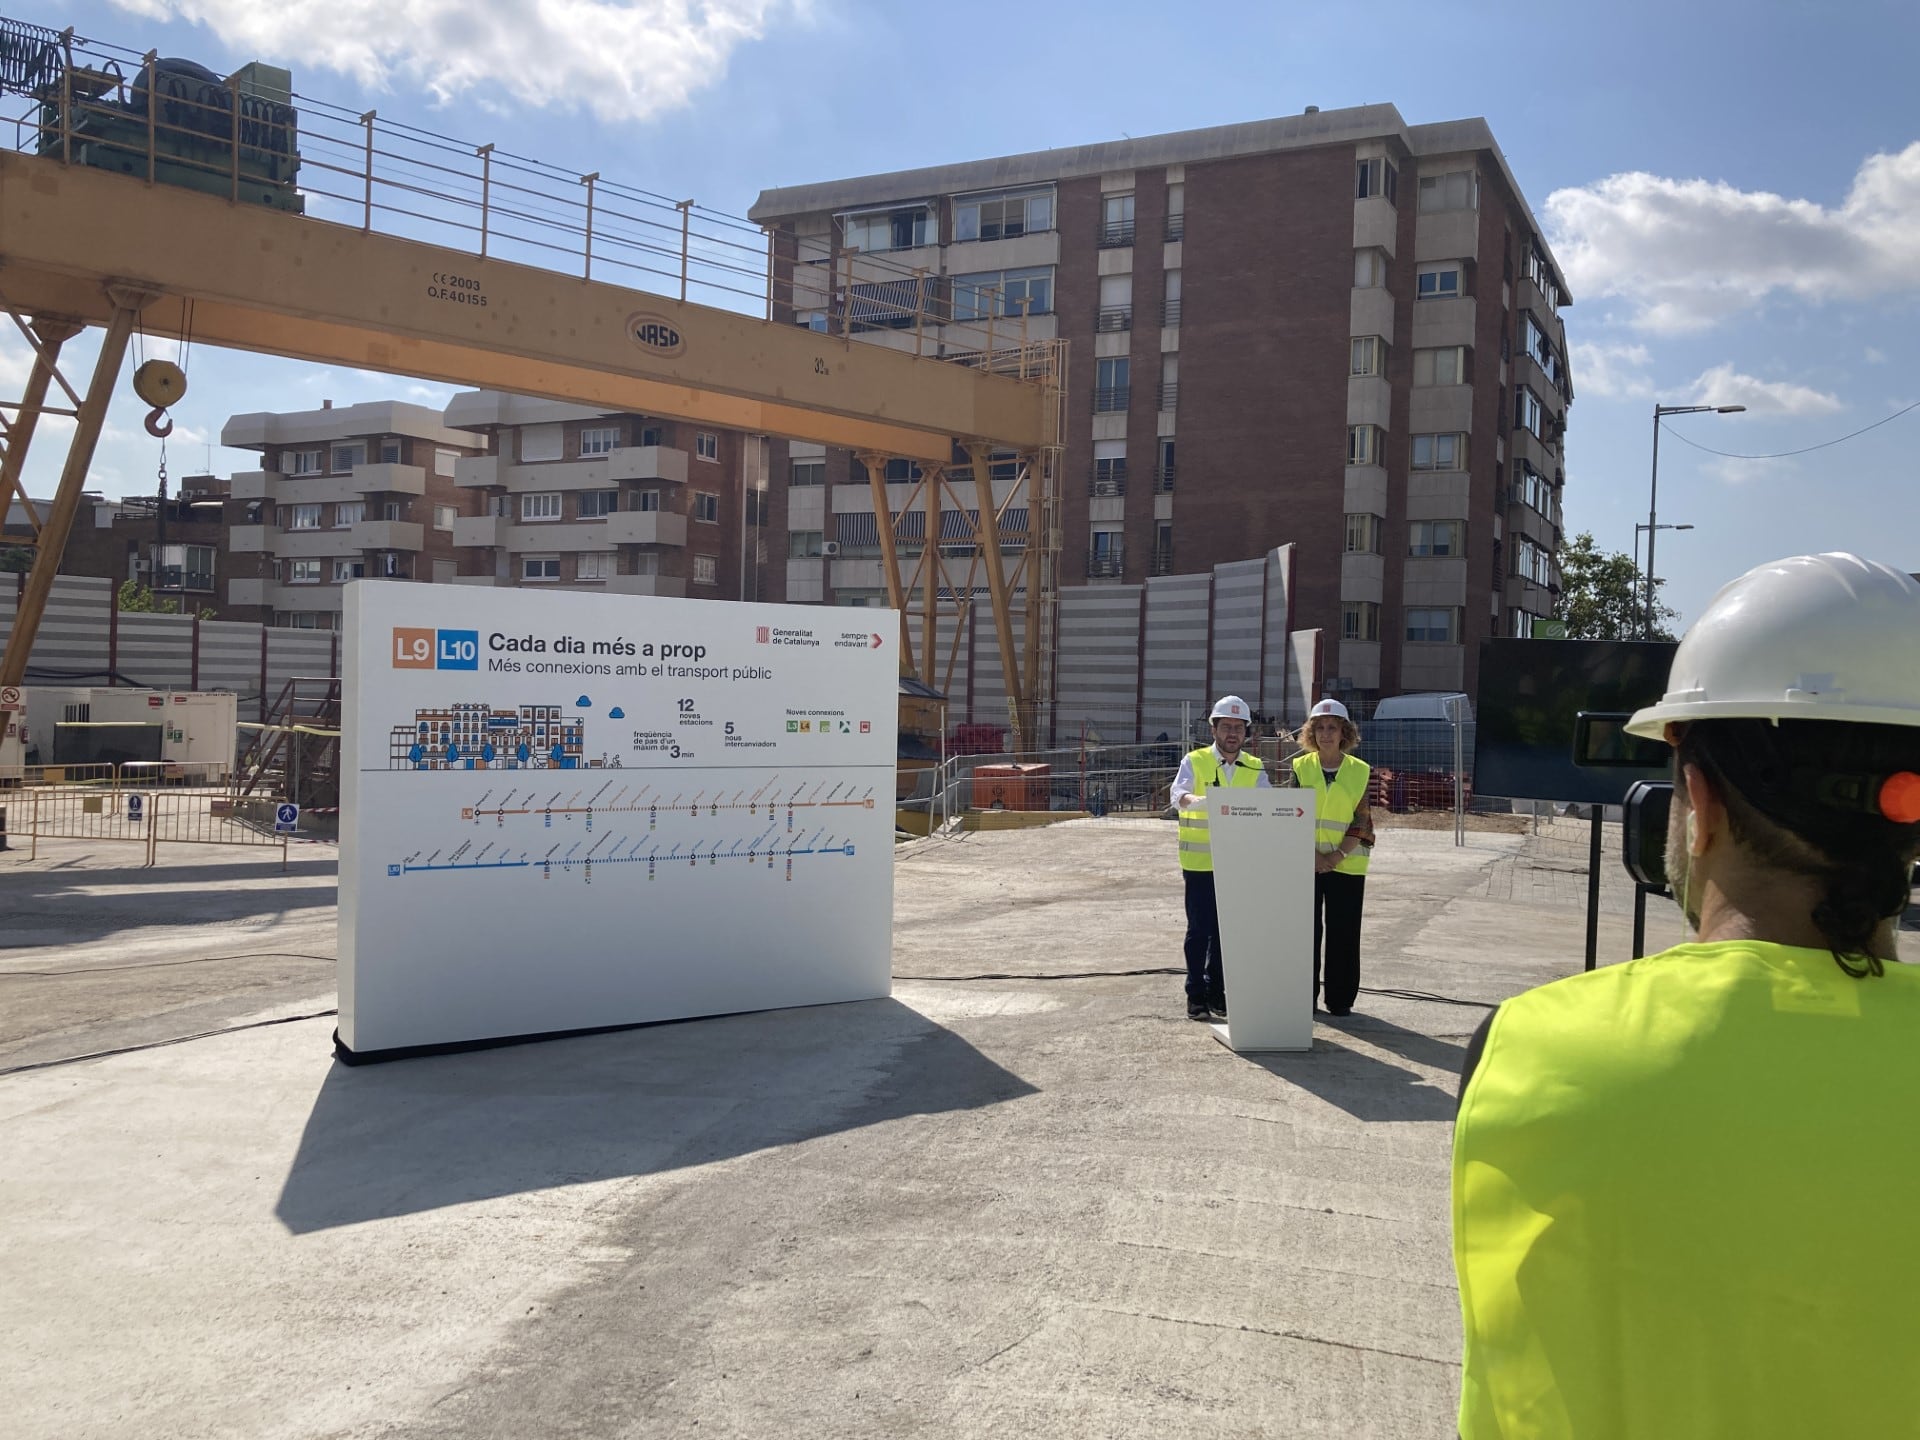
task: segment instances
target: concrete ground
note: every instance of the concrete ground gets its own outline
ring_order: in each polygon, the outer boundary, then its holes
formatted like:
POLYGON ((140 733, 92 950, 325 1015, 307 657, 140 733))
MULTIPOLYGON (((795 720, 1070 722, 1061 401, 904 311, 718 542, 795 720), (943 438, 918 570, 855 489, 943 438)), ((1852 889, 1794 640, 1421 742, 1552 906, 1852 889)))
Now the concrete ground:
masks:
MULTIPOLYGON (((1520 834, 1384 831, 1368 889, 1364 993, 1353 1018, 1320 1025, 1311 1054, 1240 1058, 1185 1018, 1179 978, 1180 889, 1167 822, 1117 819, 913 843, 898 853, 894 997, 880 1002, 742 1016, 351 1070, 331 1061, 334 852, 297 848, 289 875, 247 854, 137 871, 106 849, 44 844, 39 862, 0 854, 0 1384, 13 1440, 47 1437, 1048 1436, 1450 1436, 1457 1394, 1458 1322, 1448 1243, 1448 1154, 1455 1076, 1467 1036, 1492 1002, 1579 967, 1584 906, 1563 881, 1573 843, 1520 834)), ((1602 957, 1629 953, 1625 878, 1608 864, 1602 957)), ((1673 906, 1655 902, 1650 946, 1679 938, 1673 906)))

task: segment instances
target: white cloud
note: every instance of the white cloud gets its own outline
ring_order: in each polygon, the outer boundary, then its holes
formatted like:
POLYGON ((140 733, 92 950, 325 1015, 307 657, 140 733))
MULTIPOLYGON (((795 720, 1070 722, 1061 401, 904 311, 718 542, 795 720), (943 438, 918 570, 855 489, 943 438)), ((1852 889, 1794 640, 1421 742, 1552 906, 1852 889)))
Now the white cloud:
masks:
POLYGON ((1744 458, 1728 456, 1718 456, 1703 461, 1700 468, 1725 484, 1736 487, 1759 483, 1785 481, 1798 475, 1796 464, 1789 458, 1744 458))
POLYGON ((474 92, 534 108, 587 109, 607 123, 645 121, 687 105, 693 95, 722 78, 733 50, 761 38, 770 20, 782 11, 804 9, 805 0, 277 0, 113 0, 120 8, 156 19, 181 19, 206 26, 248 56, 299 67, 331 69, 379 91, 418 85, 441 103, 474 92))
POLYGON ((1652 380, 1645 372, 1652 358, 1646 346, 1634 344, 1590 343, 1572 342, 1570 366, 1579 395, 1603 398, 1648 398, 1654 393, 1652 380))
POLYGON ((1877 347, 1869 346, 1863 351, 1863 357, 1867 363, 1877 365, 1885 364, 1887 360, 1886 353, 1877 347))
POLYGON ((1692 403, 1706 405, 1743 405, 1752 413, 1791 416, 1813 416, 1835 413, 1845 407, 1837 396, 1789 381, 1767 381, 1736 371, 1731 361, 1703 372, 1692 385, 1692 403))
POLYGON ((1861 166, 1845 199, 1837 208, 1705 180, 1676 180, 1640 172, 1617 174, 1590 184, 1556 191, 1545 202, 1554 244, 1576 298, 1623 297, 1633 309, 1632 323, 1647 330, 1669 332, 1698 329, 1780 294, 1811 301, 1854 300, 1920 291, 1920 141, 1895 154, 1874 155, 1861 166))

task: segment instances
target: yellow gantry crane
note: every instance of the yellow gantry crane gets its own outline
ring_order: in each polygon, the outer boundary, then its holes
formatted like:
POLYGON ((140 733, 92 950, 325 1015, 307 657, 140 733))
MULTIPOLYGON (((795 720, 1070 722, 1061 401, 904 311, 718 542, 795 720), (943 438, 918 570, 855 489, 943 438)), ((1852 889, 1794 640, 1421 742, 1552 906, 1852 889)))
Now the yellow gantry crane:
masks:
POLYGON ((494 147, 475 148, 483 176, 476 250, 376 230, 377 153, 378 117, 366 114, 364 173, 327 172, 332 196, 364 186, 363 224, 307 215, 275 127, 294 99, 264 66, 182 85, 155 55, 138 58, 127 78, 77 48, 73 36, 0 19, 0 89, 31 99, 36 116, 23 151, 0 151, 0 302, 35 353, 21 396, 0 407, 0 516, 16 498, 26 507, 35 555, 0 667, 0 685, 20 684, 128 346, 135 332, 684 420, 852 450, 869 471, 890 602, 902 612, 902 669, 938 689, 937 617, 964 613, 983 568, 1015 734, 1029 746, 1052 638, 1063 343, 1015 340, 943 360, 685 300, 690 241, 683 204, 678 297, 591 278, 616 266, 595 252, 595 176, 587 176, 581 275, 487 255, 494 147), (75 425, 51 507, 39 515, 21 487, 22 463, 45 414, 70 414, 75 425), (975 555, 962 576, 941 557, 940 502, 973 493, 975 555), (1030 516, 1028 533, 1002 534, 1009 498, 994 502, 993 457, 1012 454, 1030 516), (60 371, 61 348, 88 325, 104 331, 91 376, 80 389, 60 371), (917 498, 927 521, 916 569, 903 576, 897 537, 917 498), (891 507, 884 474, 890 458, 914 460, 922 475, 906 506, 891 507), (1014 596, 1024 591, 1024 643, 1015 646, 1014 596), (1014 567, 1003 564, 1002 543, 1025 544, 1014 567))

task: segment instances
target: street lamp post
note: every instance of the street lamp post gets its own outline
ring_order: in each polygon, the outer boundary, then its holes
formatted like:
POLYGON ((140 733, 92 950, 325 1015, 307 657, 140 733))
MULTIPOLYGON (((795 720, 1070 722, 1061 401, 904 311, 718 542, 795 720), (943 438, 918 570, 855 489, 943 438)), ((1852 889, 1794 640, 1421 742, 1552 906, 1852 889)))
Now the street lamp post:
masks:
POLYGON ((1654 622, 1654 592, 1653 583, 1655 543, 1658 529, 1657 516, 1658 441, 1662 422, 1666 416, 1708 412, 1721 414, 1742 413, 1746 407, 1739 405, 1716 406, 1712 405, 1666 406, 1655 403, 1653 419, 1653 434, 1649 513, 1647 525, 1648 544, 1643 639, 1651 639, 1654 622))
MULTIPOLYGON (((1634 549, 1633 553, 1635 582, 1637 586, 1642 573, 1639 566, 1640 536, 1648 531, 1648 525, 1637 523, 1634 527, 1634 549)), ((1674 531, 1691 530, 1695 528, 1693 524, 1662 524, 1657 527, 1661 531, 1674 531)))

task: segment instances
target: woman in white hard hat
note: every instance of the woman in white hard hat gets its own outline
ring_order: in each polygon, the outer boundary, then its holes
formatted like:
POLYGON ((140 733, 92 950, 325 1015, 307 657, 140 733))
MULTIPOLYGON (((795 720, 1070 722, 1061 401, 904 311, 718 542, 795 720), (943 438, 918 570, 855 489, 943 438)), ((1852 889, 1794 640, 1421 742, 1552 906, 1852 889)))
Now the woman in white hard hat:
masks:
POLYGON ((1503 1003, 1470 1042, 1453 1151, 1454 1244, 1465 1344, 1459 1432, 1468 1440, 1486 1436, 1920 1436, 1920 1367, 1895 1361, 1878 1338, 1907 1333, 1920 1283, 1920 1157, 1912 1111, 1920 1088, 1920 970, 1896 963, 1895 932, 1920 844, 1920 585, 1904 573, 1851 555, 1819 555, 1765 564, 1723 588, 1678 646, 1664 699, 1634 716, 1628 731, 1674 746, 1674 788, 1665 868, 1696 941, 1538 988, 1503 1003))
POLYGON ((1170 797, 1178 812, 1178 851, 1183 877, 1187 926, 1184 943, 1187 1017, 1203 1021, 1227 1015, 1215 887, 1207 815, 1200 799, 1207 790, 1221 786, 1264 787, 1270 783, 1260 758, 1243 752, 1253 714, 1245 699, 1230 694, 1215 702, 1209 718, 1215 741, 1184 756, 1170 788, 1170 797))
POLYGON ((1350 1014, 1360 986, 1360 940, 1366 875, 1374 834, 1367 800, 1371 768, 1352 754, 1361 738, 1343 703, 1325 698, 1313 707, 1297 738, 1304 751, 1291 762, 1296 785, 1317 792, 1314 922, 1314 1002, 1336 1017, 1350 1014))

